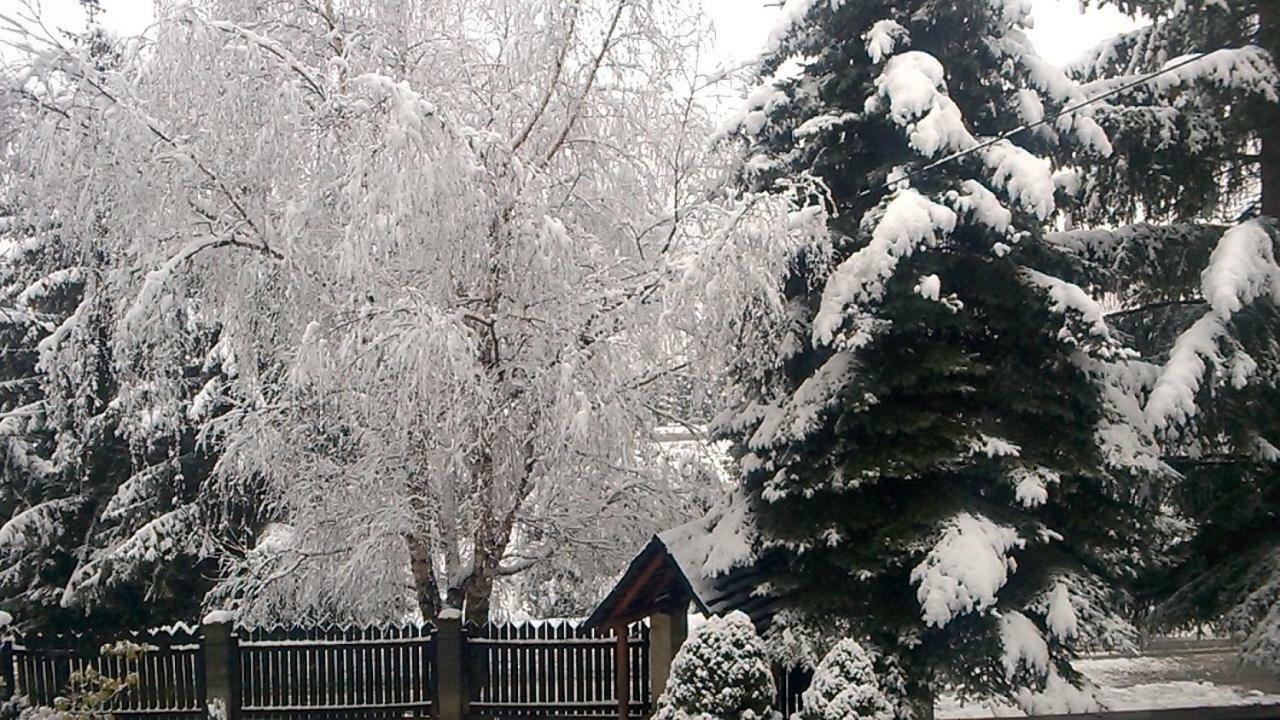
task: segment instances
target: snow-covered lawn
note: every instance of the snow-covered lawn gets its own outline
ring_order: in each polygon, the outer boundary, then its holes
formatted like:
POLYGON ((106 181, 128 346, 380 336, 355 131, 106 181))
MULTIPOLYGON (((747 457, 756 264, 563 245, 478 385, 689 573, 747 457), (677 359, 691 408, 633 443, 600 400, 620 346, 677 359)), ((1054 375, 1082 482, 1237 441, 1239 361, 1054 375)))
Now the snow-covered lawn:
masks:
MULTIPOLYGON (((1280 703, 1280 679, 1260 672, 1243 669, 1236 665, 1234 652, 1229 649, 1211 649, 1172 655, 1130 657, 1102 657, 1083 660, 1077 666, 1099 689, 1097 697, 1108 710, 1120 710, 1280 703)), ((1024 714, 1007 703, 995 702, 961 705, 954 696, 944 695, 939 702, 936 715, 942 718, 1018 717, 1024 714)))

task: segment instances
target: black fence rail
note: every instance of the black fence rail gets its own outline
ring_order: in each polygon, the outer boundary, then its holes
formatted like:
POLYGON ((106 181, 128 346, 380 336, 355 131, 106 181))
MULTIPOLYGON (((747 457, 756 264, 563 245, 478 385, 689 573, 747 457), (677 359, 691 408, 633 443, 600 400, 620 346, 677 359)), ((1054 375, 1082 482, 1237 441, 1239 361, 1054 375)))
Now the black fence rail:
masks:
MULTIPOLYGON (((469 696, 468 717, 481 719, 541 717, 616 718, 620 716, 620 699, 617 692, 618 664, 618 641, 611 630, 587 629, 565 622, 469 625, 466 630, 467 670, 469 696)), ((649 627, 638 622, 627 628, 627 715, 638 718, 649 715, 651 704, 649 676, 649 627)))
POLYGON ((239 715, 248 718, 300 717, 423 717, 431 715, 435 658, 435 627, 404 624, 379 627, 278 627, 238 631, 237 636, 239 715))
POLYGON ((36 706, 54 706, 79 686, 82 692, 98 689, 95 676, 124 684, 103 703, 104 709, 119 717, 177 718, 203 715, 205 711, 204 657, 198 631, 183 625, 169 630, 129 633, 110 638, 100 638, 89 635, 29 635, 16 640, 10 650, 14 691, 36 706))

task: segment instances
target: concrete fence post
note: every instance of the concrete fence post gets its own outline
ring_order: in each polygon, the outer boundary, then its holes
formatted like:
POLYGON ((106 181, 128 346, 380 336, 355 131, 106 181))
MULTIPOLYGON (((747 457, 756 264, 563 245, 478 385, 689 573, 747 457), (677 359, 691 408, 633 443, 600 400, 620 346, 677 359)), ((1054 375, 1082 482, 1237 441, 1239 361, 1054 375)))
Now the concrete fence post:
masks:
POLYGON ((651 702, 656 703, 664 691, 669 678, 673 659, 687 638, 688 632, 687 603, 664 612, 650 614, 649 619, 650 634, 649 639, 650 696, 651 702))
POLYGON ((16 691, 16 683, 13 653, 13 641, 11 637, 0 638, 0 702, 6 701, 13 697, 16 691))
POLYGON ((0 610, 0 702, 6 701, 14 696, 16 692, 16 683, 13 646, 14 638, 11 632, 13 620, 12 616, 7 612, 0 610))
POLYGON ((207 711, 211 720, 240 720, 241 703, 238 661, 238 642, 233 632, 232 618, 226 613, 214 612, 206 616, 202 622, 204 673, 207 711))
POLYGON ((463 663, 464 640, 461 614, 453 609, 445 609, 436 620, 436 679, 436 693, 433 699, 434 715, 437 720, 463 720, 466 702, 466 689, 464 684, 463 663))

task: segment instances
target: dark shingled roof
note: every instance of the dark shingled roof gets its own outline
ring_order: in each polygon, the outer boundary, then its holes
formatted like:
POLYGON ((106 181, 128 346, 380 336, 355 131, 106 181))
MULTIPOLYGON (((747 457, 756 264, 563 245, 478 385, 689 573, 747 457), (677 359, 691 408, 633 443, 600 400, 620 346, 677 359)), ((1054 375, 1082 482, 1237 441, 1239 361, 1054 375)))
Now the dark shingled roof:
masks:
POLYGON ((587 627, 610 626, 634 622, 654 613, 678 610, 691 602, 704 615, 723 615, 736 610, 746 613, 761 632, 767 628, 777 607, 776 598, 758 591, 762 578, 760 568, 749 548, 753 529, 744 503, 738 502, 716 510, 705 517, 654 536, 632 561, 619 581, 586 620, 587 627))

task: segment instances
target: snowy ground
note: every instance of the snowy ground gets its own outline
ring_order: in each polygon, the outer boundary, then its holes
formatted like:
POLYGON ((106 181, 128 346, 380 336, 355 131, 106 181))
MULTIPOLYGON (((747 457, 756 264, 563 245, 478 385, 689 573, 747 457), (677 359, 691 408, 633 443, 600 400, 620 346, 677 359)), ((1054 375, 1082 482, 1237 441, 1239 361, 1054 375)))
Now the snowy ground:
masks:
MULTIPOLYGON (((1234 649, 1221 643, 1190 643, 1141 657, 1095 657, 1079 661, 1078 668, 1099 687, 1098 698, 1109 710, 1117 710, 1280 703, 1280 677, 1266 672, 1238 666, 1234 649)), ((937 711, 938 718, 973 718, 1023 715, 1008 704, 998 703, 960 705, 954 697, 942 696, 937 711)))

